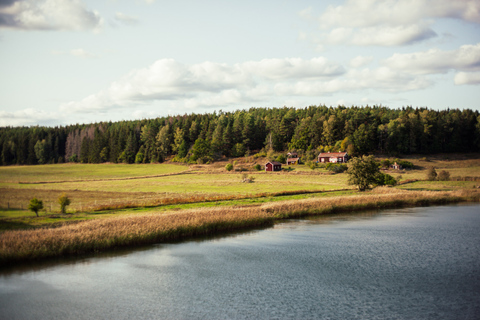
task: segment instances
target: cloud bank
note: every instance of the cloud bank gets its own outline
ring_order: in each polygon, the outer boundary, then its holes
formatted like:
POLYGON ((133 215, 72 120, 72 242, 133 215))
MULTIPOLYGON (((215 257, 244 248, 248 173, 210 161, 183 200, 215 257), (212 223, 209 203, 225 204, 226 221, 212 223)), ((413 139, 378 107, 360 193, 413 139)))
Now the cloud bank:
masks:
POLYGON ((6 28, 28 30, 90 30, 97 31, 101 28, 103 21, 98 12, 87 9, 85 5, 79 0, 2 0, 0 3, 0 28, 6 28))
POLYGON ((349 0, 344 5, 330 6, 318 17, 313 16, 311 9, 302 10, 299 14, 303 19, 316 22, 322 32, 315 36, 315 41, 333 45, 344 44, 362 46, 400 46, 413 44, 439 36, 433 29, 434 19, 455 19, 478 24, 480 23, 480 2, 476 0, 463 0, 459 1, 443 0, 349 0))
POLYGON ((407 54, 395 54, 381 62, 379 67, 372 68, 364 67, 372 61, 372 57, 359 56, 351 60, 348 67, 322 57, 318 57, 307 60, 298 58, 266 59, 229 65, 220 63, 206 62, 190 65, 183 64, 173 59, 160 59, 147 68, 134 70, 114 82, 107 88, 78 101, 72 101, 62 105, 61 110, 69 112, 94 113, 119 108, 137 107, 159 101, 169 101, 171 106, 185 109, 238 106, 245 106, 252 102, 264 102, 276 97, 287 99, 296 96, 326 96, 341 92, 353 92, 361 90, 370 90, 396 93, 428 88, 435 83, 429 75, 442 74, 452 70, 457 72, 454 80, 457 85, 478 83, 478 74, 471 71, 480 70, 480 43, 475 45, 467 45, 451 51, 442 51, 437 49, 407 54))

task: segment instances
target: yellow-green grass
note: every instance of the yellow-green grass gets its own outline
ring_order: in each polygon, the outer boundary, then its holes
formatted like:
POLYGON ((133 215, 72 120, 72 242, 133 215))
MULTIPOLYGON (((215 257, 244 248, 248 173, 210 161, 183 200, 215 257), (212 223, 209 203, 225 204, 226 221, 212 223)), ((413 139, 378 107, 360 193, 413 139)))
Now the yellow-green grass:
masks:
POLYGON ((361 196, 353 196, 326 198, 315 198, 269 203, 257 206, 208 208, 186 210, 169 213, 153 213, 141 215, 126 215, 114 218, 88 220, 47 229, 7 231, 0 234, 0 265, 44 258, 73 255, 110 250, 117 247, 148 244, 174 240, 192 236, 211 235, 220 232, 264 225, 271 225, 276 221, 281 219, 311 215, 408 206, 440 204, 463 201, 479 201, 480 194, 477 190, 446 192, 407 191, 390 188, 382 188, 375 192, 365 193, 361 196))
POLYGON ((157 213, 189 209, 213 207, 224 207, 258 205, 271 202, 305 199, 316 197, 330 197, 350 195, 356 192, 352 190, 339 191, 276 196, 271 196, 229 200, 174 204, 155 207, 141 207, 113 210, 78 212, 72 212, 65 214, 54 213, 49 210, 41 210, 38 218, 33 212, 25 210, 0 210, 0 232, 7 230, 26 229, 42 227, 54 227, 60 223, 65 222, 71 222, 83 220, 92 219, 115 217, 128 214, 143 214, 155 212, 157 213))
POLYGON ((242 173, 226 174, 190 173, 144 179, 124 180, 79 181, 50 184, 46 183, 26 184, 0 184, 0 187, 32 189, 53 189, 61 191, 75 190, 88 191, 121 192, 145 192, 168 193, 190 193, 243 194, 267 192, 274 192, 280 190, 328 190, 346 187, 347 174, 329 175, 303 175, 283 173, 262 173, 248 172, 247 175, 255 178, 255 183, 242 183, 242 173))
POLYGON ((29 166, 4 166, 0 167, 0 184, 26 182, 43 182, 66 181, 112 179, 134 177, 151 176, 176 173, 184 171, 189 168, 183 165, 167 164, 79 164, 69 163, 67 164, 41 165, 29 166))
POLYGON ((442 191, 446 190, 469 189, 476 188, 480 186, 480 181, 427 181, 423 180, 421 181, 415 181, 410 183, 397 186, 397 188, 401 189, 414 190, 433 190, 442 191))

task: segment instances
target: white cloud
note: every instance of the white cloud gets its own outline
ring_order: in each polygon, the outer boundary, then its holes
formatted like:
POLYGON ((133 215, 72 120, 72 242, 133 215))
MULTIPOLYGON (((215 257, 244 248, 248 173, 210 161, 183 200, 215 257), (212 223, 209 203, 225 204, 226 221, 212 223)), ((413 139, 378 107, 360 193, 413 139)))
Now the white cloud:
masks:
POLYGON ((436 33, 428 27, 415 24, 406 26, 402 25, 393 27, 385 26, 363 28, 354 33, 352 32, 353 36, 350 40, 352 44, 362 46, 368 46, 372 45, 379 46, 397 46, 414 43, 420 41, 430 38, 435 37, 436 33))
MULTIPOLYGON (((323 31, 320 35, 320 41, 329 44, 344 44, 364 46, 396 46, 407 45, 435 37, 437 33, 431 28, 435 19, 451 18, 480 24, 480 2, 476 0, 453 1, 449 0, 349 0, 344 5, 334 6, 329 6, 316 20, 323 31)), ((307 20, 312 20, 311 9, 300 11, 299 16, 307 20)))
POLYGON ((116 12, 115 16, 115 20, 116 20, 124 24, 132 26, 135 25, 137 25, 139 21, 137 17, 128 15, 120 12, 116 12))
POLYGON ((0 5, 0 27, 17 29, 32 30, 91 30, 98 31, 103 23, 102 19, 98 12, 87 9, 81 0, 18 0, 16 1, 9 1, 4 5, 0 5))
POLYGON ((0 109, 0 127, 13 126, 36 125, 40 123, 45 124, 51 123, 52 124, 57 123, 60 118, 58 112, 50 113, 30 108, 22 110, 13 112, 1 111, 0 109))
POLYGON ((239 64, 229 65, 220 63, 206 62, 189 66, 180 63, 172 59, 162 59, 157 61, 148 68, 134 70, 113 83, 106 89, 87 97, 80 101, 73 101, 60 106, 63 111, 84 112, 98 112, 118 107, 132 107, 145 102, 160 101, 184 101, 184 105, 192 107, 201 105, 206 106, 219 106, 223 104, 231 104, 243 101, 253 101, 258 96, 263 96, 272 91, 272 86, 271 82, 280 80, 286 82, 297 79, 322 79, 338 76, 345 72, 343 67, 324 58, 320 57, 306 60, 296 58, 276 59, 267 59, 259 61, 251 61, 239 64))
POLYGON ((241 68, 251 73, 265 78, 274 79, 310 78, 323 77, 329 77, 339 75, 345 72, 344 68, 338 64, 330 61, 323 57, 319 57, 308 60, 297 58, 273 59, 265 59, 258 61, 247 62, 242 64, 241 68))
POLYGON ((431 49, 427 51, 404 54, 395 54, 391 57, 383 61, 383 65, 387 66, 393 69, 400 70, 414 74, 428 74, 445 73, 452 69, 455 70, 467 71, 480 70, 480 43, 473 45, 465 45, 456 50, 448 51, 444 51, 437 49, 431 49))
POLYGON ((275 93, 278 95, 313 96, 319 96, 331 94, 339 92, 352 92, 362 90, 376 90, 388 92, 400 92, 424 89, 432 85, 432 82, 422 76, 413 76, 408 74, 395 71, 385 67, 375 69, 351 70, 343 77, 324 81, 299 81, 293 84, 287 83, 280 83, 275 86, 275 93))
POLYGON ((443 0, 349 0, 345 5, 335 6, 329 6, 319 18, 319 22, 322 27, 326 28, 338 26, 360 28, 380 25, 393 26, 416 24, 420 21, 431 18, 451 18, 463 20, 476 23, 480 23, 480 3, 476 0, 463 0, 459 1, 443 0))
POLYGON ((480 72, 458 72, 457 74, 456 72, 454 79, 454 83, 457 85, 475 85, 480 84, 480 72))
POLYGON ((373 56, 358 56, 350 60, 350 66, 353 66, 351 67, 356 68, 364 66, 368 64, 373 61, 373 56))

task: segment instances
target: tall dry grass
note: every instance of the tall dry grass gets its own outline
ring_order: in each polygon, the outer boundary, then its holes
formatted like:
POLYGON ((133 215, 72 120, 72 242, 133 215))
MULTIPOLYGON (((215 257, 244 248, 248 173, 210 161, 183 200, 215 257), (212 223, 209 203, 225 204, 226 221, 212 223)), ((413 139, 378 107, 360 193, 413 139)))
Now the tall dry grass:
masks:
POLYGON ((194 209, 165 214, 134 215, 80 222, 76 224, 47 229, 8 231, 0 234, 0 265, 22 261, 103 251, 118 247, 162 242, 194 236, 209 235, 224 231, 234 230, 242 228, 273 224, 276 220, 309 215, 327 214, 362 210, 451 203, 463 201, 480 201, 479 191, 431 192, 416 192, 382 188, 376 191, 361 195, 330 198, 314 198, 299 200, 292 200, 245 207, 211 208, 194 209))

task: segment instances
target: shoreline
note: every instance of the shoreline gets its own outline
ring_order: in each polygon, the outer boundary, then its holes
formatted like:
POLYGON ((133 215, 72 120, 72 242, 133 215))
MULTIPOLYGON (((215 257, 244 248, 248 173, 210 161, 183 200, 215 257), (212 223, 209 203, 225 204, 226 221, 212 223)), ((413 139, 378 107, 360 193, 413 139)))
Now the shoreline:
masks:
POLYGON ((51 258, 80 256, 85 254, 110 251, 124 247, 133 247, 205 236, 244 229, 272 225, 276 222, 286 219, 318 215, 407 207, 438 205, 463 202, 480 202, 480 193, 476 190, 444 191, 408 191, 386 188, 379 188, 372 191, 351 196, 342 196, 327 198, 315 198, 274 202, 251 206, 190 209, 159 214, 131 215, 102 219, 84 221, 75 224, 43 229, 6 231, 0 235, 0 268, 10 266, 15 263, 33 262, 51 258))

